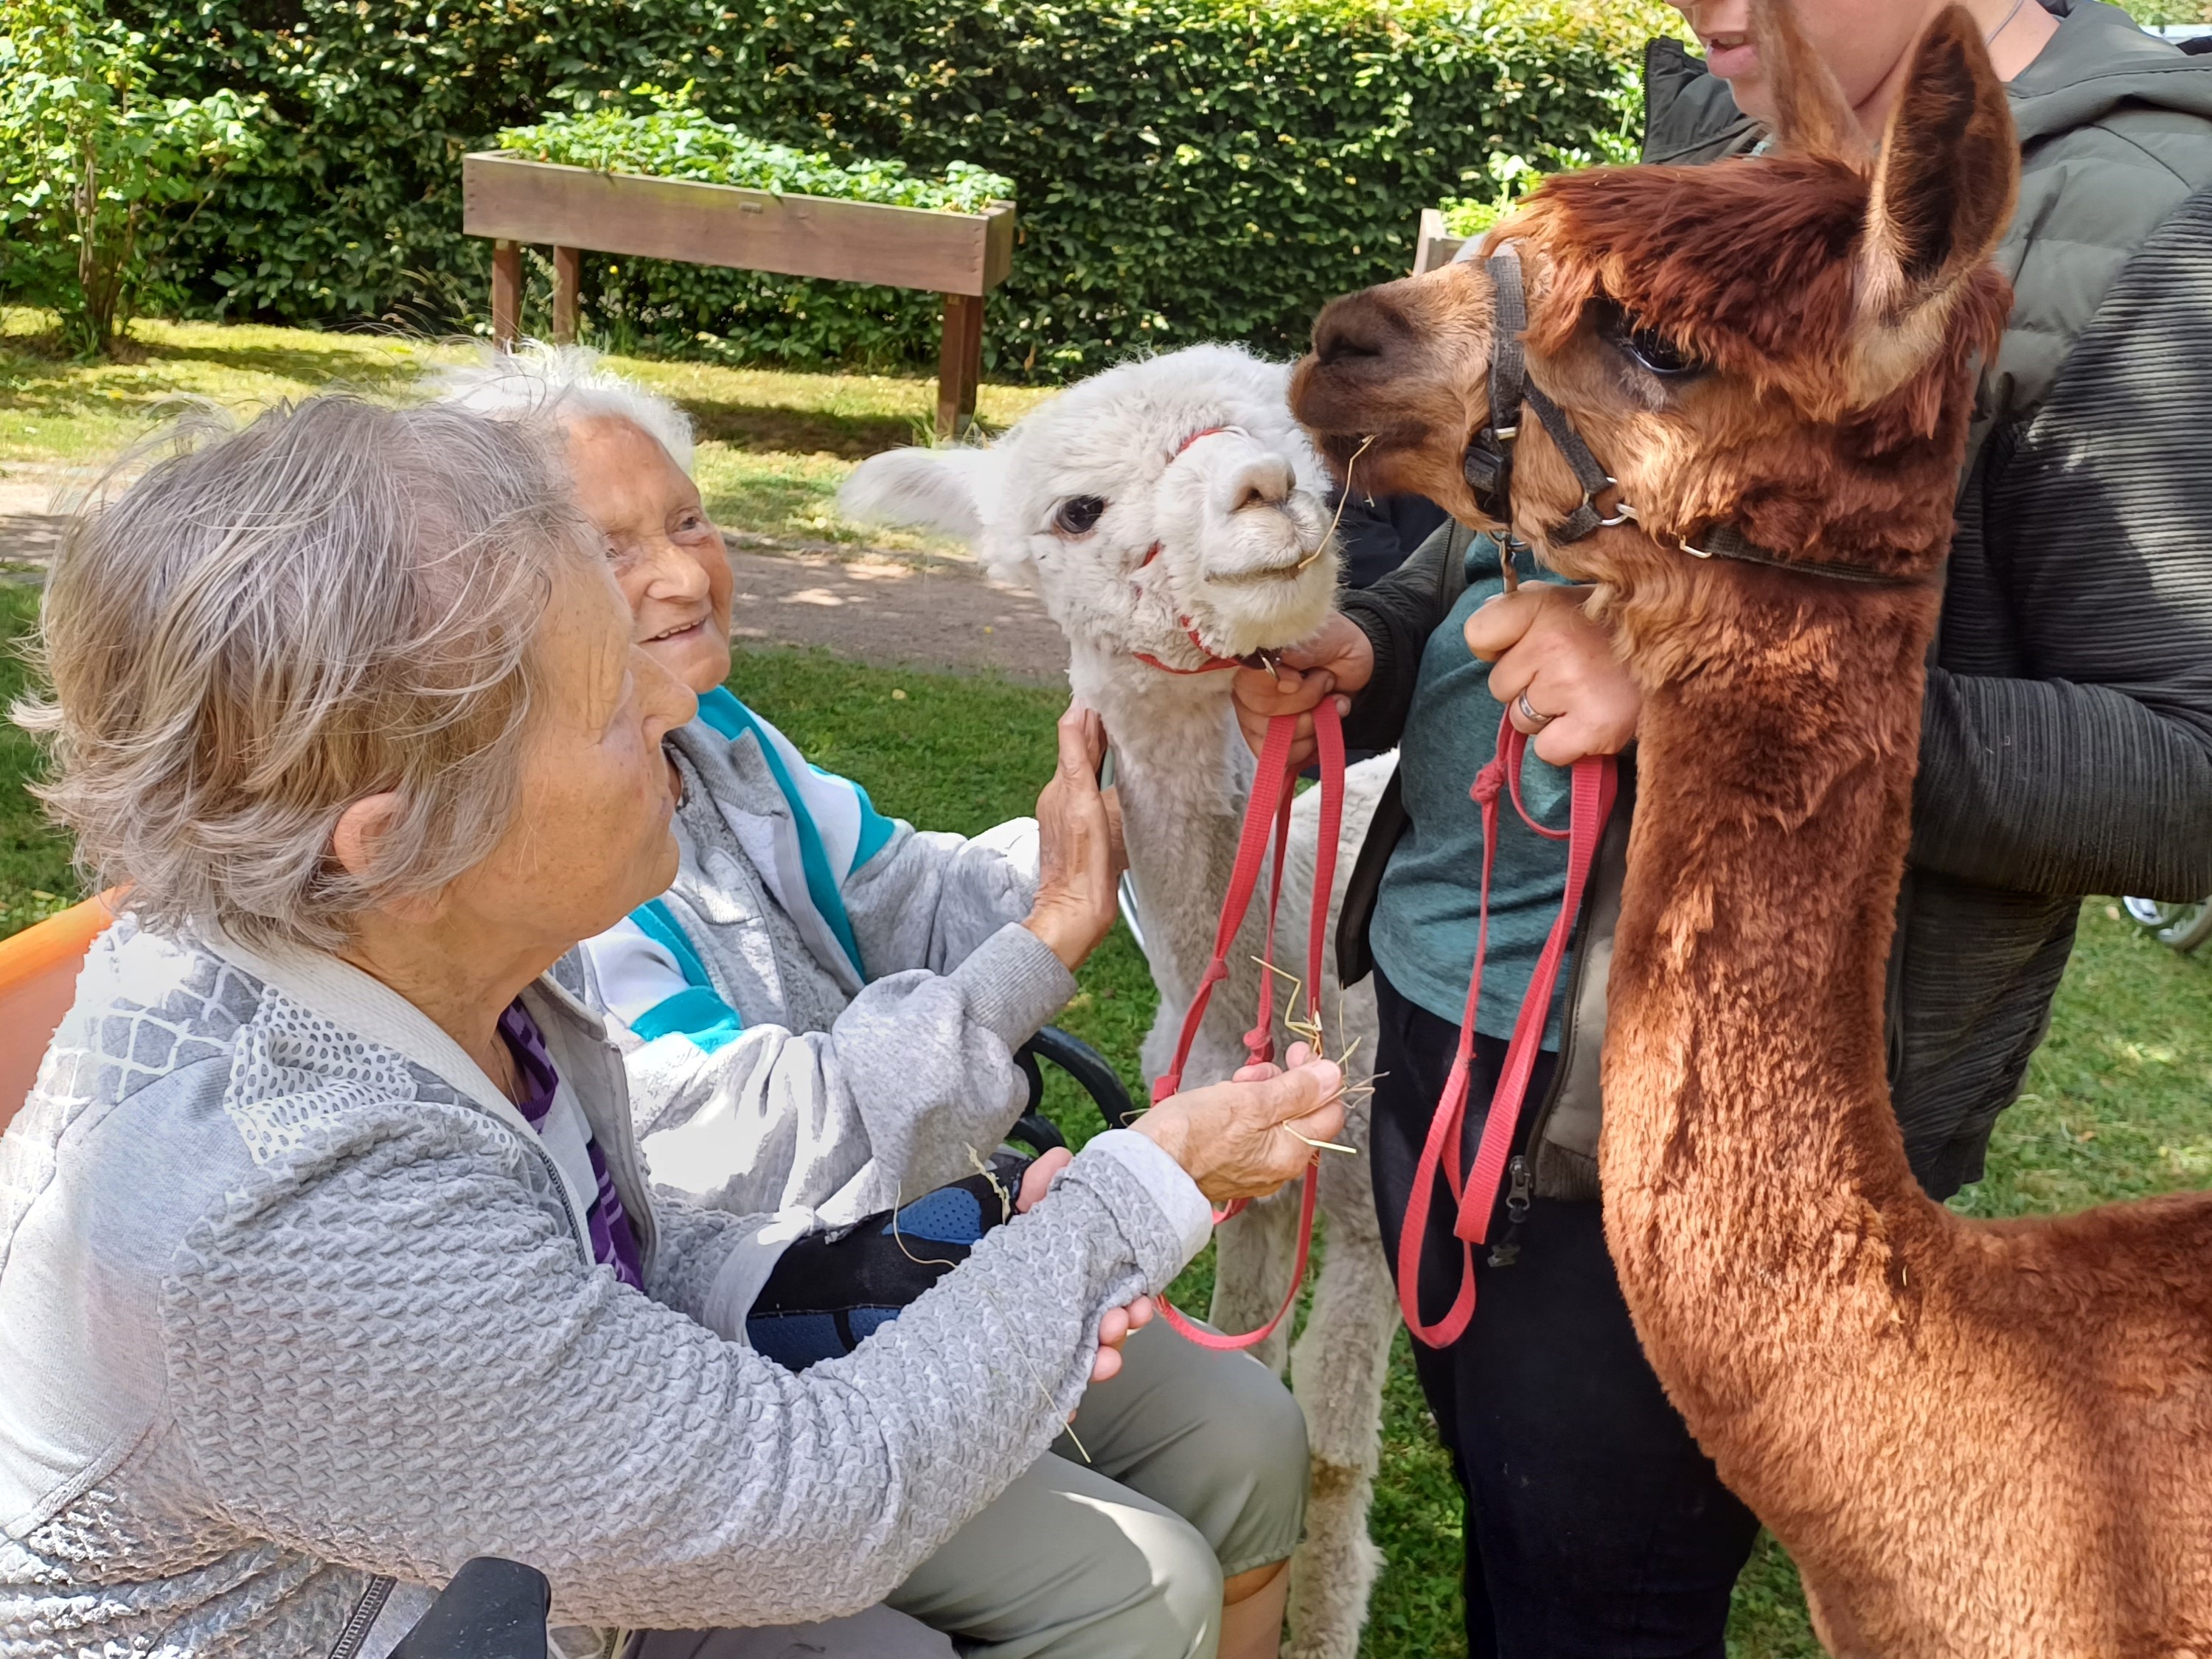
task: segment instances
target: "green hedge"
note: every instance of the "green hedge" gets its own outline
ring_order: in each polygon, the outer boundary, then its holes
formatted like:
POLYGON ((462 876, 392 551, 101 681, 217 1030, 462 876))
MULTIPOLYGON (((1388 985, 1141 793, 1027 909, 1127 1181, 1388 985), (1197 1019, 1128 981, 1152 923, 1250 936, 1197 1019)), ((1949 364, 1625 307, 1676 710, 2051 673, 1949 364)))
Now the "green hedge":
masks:
MULTIPOLYGON (((431 328, 477 320, 487 292, 488 249, 459 233, 459 157, 508 126, 597 108, 638 87, 690 84, 699 109, 765 139, 850 159, 895 156, 919 173, 965 161, 1013 178, 1024 227, 1011 282, 992 298, 985 354, 994 372, 1054 379, 1147 347, 1226 337, 1289 351, 1325 298, 1406 269, 1420 206, 1480 191, 1504 155, 1550 167, 1613 151, 1635 123, 1637 43, 1673 15, 1650 0, 847 0, 842 3, 702 3, 692 0, 119 0, 158 39, 170 87, 186 94, 224 85, 266 94, 276 118, 260 159, 232 178, 191 227, 191 295, 201 308, 289 322, 386 318, 431 328)), ((587 261, 590 313, 622 343, 773 361, 927 362, 934 349, 933 297, 634 262, 587 261)))

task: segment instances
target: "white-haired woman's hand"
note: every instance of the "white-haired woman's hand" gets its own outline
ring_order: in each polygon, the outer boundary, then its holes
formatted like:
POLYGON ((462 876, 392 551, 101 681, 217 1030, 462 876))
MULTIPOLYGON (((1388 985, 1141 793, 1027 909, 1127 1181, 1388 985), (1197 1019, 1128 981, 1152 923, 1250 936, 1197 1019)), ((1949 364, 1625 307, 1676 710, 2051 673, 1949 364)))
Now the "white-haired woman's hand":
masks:
POLYGON ((1333 1140, 1343 1126, 1342 1072, 1332 1060, 1316 1059, 1302 1042, 1291 1048, 1288 1070, 1271 1066, 1246 1066, 1231 1081, 1184 1091, 1156 1104, 1132 1126, 1171 1155, 1214 1204, 1265 1196, 1300 1174, 1317 1154, 1310 1142, 1333 1140))
POLYGON ((1115 790, 1101 790, 1097 779, 1106 752, 1107 737, 1099 715, 1079 704, 1072 704, 1058 722, 1058 762, 1054 776, 1037 799, 1041 878, 1033 907, 1024 925, 1047 944, 1073 972, 1105 938, 1118 915, 1117 883, 1126 865, 1118 799, 1115 790))

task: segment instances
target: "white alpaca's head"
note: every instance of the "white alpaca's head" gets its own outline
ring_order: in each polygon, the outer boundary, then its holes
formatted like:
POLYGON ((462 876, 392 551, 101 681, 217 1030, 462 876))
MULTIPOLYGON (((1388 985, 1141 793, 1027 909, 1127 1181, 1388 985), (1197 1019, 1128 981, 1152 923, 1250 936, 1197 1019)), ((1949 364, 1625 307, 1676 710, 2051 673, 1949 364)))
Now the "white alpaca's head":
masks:
POLYGON ((1182 668, 1297 642, 1325 619, 1338 577, 1322 463, 1288 410, 1289 366, 1266 362, 1234 346, 1202 345, 1119 367, 1078 384, 1029 414, 991 447, 896 450, 866 459, 841 492, 841 507, 859 520, 931 526, 969 539, 994 575, 1030 582, 1071 641, 1182 668))

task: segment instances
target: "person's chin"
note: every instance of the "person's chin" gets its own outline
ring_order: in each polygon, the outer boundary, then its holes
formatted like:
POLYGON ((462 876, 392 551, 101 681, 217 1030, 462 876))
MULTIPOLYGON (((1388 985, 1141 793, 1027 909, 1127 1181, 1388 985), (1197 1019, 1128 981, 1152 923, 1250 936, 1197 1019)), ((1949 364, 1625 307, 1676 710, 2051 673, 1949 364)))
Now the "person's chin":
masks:
POLYGON ((684 684, 699 696, 720 687, 728 678, 732 668, 732 650, 726 640, 704 636, 690 642, 681 665, 671 664, 684 684))
POLYGON ((673 828, 672 805, 671 821, 666 823, 650 857, 643 862, 647 865, 640 884, 645 890, 629 908, 633 909, 665 892, 674 884, 680 869, 680 851, 673 828))

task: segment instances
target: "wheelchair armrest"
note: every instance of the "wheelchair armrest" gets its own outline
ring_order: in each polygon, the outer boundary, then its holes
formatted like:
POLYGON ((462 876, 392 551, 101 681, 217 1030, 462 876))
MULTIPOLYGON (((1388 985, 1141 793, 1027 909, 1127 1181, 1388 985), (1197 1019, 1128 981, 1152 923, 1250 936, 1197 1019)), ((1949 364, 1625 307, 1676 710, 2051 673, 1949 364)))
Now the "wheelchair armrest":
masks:
POLYGON ((545 1659, 550 1596, 549 1581, 534 1568, 500 1558, 479 1556, 465 1563, 421 1620, 392 1650, 389 1659, 545 1659))
MULTIPOLYGON (((1040 1115, 1043 1084, 1038 1060, 1048 1060, 1078 1082, 1097 1107, 1109 1127, 1127 1127, 1139 1114, 1119 1074, 1095 1048, 1060 1028, 1047 1025, 1016 1054, 1015 1060, 1029 1080, 1029 1103, 1024 1123, 1040 1115)), ((1054 1144, 1064 1144, 1054 1130, 1054 1144)))

